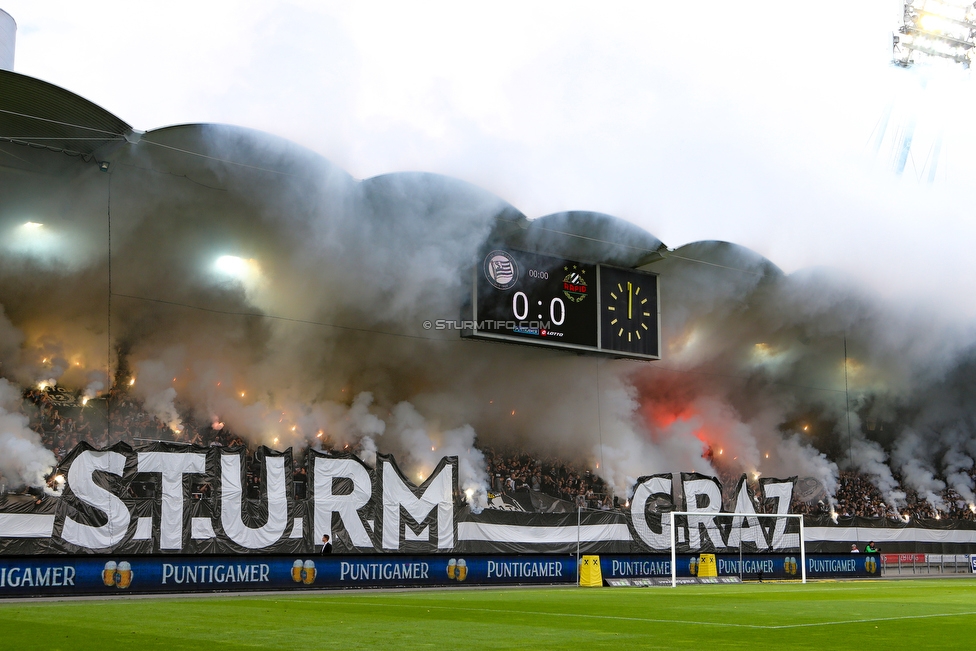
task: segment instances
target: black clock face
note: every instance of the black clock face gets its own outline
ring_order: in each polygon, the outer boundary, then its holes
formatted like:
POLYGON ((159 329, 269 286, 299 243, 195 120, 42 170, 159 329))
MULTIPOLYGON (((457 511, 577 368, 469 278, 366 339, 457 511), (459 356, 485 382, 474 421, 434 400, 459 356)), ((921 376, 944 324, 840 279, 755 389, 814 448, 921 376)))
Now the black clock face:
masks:
POLYGON ((601 326, 601 349, 659 357, 657 275, 631 270, 600 266, 601 326))

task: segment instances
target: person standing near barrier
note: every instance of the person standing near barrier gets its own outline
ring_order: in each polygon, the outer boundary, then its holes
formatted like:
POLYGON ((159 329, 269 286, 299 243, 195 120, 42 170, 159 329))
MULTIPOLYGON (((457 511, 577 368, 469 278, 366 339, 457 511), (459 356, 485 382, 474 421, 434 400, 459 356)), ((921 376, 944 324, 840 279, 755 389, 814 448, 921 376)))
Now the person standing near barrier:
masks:
POLYGON ((867 544, 867 545, 865 549, 865 553, 873 554, 879 552, 878 548, 876 547, 874 542, 872 541, 867 544))
POLYGON ((333 545, 330 541, 330 535, 323 535, 322 540, 322 548, 319 554, 326 555, 331 554, 333 549, 333 545))
POLYGON ((856 544, 852 544, 850 552, 853 554, 855 554, 860 553, 858 548, 856 544))

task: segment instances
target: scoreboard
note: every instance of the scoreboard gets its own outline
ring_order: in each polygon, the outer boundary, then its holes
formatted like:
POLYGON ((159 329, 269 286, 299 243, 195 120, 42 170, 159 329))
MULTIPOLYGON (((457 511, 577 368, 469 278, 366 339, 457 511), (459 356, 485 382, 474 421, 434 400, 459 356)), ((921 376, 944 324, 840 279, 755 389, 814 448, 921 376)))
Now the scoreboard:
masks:
POLYGON ((645 359, 660 359, 660 325, 659 278, 657 274, 558 258, 511 249, 495 249, 485 253, 475 268, 472 291, 472 319, 461 336, 480 339, 498 340, 600 353, 612 356, 645 359))

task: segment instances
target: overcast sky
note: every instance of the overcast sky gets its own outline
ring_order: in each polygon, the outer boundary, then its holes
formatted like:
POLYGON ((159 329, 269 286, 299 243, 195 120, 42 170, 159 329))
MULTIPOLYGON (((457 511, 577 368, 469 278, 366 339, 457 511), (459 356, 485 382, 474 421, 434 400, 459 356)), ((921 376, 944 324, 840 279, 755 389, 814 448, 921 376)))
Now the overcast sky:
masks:
POLYGON ((441 173, 467 180, 496 193, 532 218, 571 208, 606 212, 639 224, 673 247, 701 239, 729 240, 756 250, 789 272, 815 265, 832 267, 894 297, 915 296, 914 310, 946 305, 976 317, 976 274, 974 200, 973 121, 960 110, 931 109, 948 98, 971 111, 974 95, 969 77, 935 78, 922 91, 918 75, 890 66, 891 33, 901 15, 901 0, 862 0, 830 6, 806 2, 488 2, 99 2, 0 0, 0 6, 18 21, 15 71, 55 83, 82 95, 144 131, 178 123, 223 122, 261 129, 307 146, 359 178, 408 169, 441 173), (892 142, 915 115, 917 148, 902 177, 891 172, 892 142), (917 180, 938 130, 945 133, 936 182, 917 180), (889 110, 887 137, 877 152, 871 142, 889 110))

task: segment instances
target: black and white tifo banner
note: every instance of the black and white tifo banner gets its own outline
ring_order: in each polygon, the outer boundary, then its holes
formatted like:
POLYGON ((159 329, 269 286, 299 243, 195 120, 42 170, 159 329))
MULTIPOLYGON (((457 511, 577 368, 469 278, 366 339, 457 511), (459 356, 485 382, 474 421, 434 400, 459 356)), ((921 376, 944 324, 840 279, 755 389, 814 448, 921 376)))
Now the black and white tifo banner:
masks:
POLYGON ((757 552, 786 552, 799 547, 798 519, 764 519, 721 515, 723 511, 754 513, 756 503, 767 513, 786 513, 796 479, 762 479, 758 496, 751 493, 744 477, 739 481, 732 504, 723 504, 721 486, 715 478, 693 473, 642 476, 634 486, 630 512, 539 513, 489 510, 472 514, 458 488, 458 458, 445 456, 420 487, 407 480, 391 456, 379 455, 374 469, 352 455, 309 452, 305 460, 307 490, 296 498, 292 453, 259 448, 251 461, 243 448, 207 448, 160 442, 134 449, 123 442, 101 450, 82 443, 70 452, 59 468, 66 480, 61 496, 48 496, 37 505, 35 495, 0 496, 0 555, 113 553, 138 554, 318 553, 323 535, 330 535, 336 553, 397 553, 401 554, 458 553, 561 553, 581 550, 588 553, 644 553, 670 550, 670 510, 697 511, 693 516, 677 516, 675 536, 679 553, 740 549, 757 552))
MULTIPOLYGON (((676 535, 679 551, 708 551, 736 547, 743 541, 757 551, 789 550, 797 547, 796 521, 732 518, 718 514, 723 509, 721 487, 715 478, 683 473, 677 486, 669 474, 641 478, 635 486, 631 516, 616 512, 531 513, 487 510, 472 514, 458 488, 457 457, 445 457, 420 487, 407 480, 391 456, 379 455, 374 469, 352 455, 310 452, 306 457, 307 492, 296 499, 292 453, 259 448, 251 461, 243 448, 205 448, 161 442, 133 449, 123 442, 100 451, 83 442, 69 453, 60 468, 66 480, 61 496, 44 498, 38 506, 34 496, 9 495, 0 499, 0 554, 119 553, 131 554, 316 553, 323 535, 330 535, 336 553, 559 553, 580 550, 604 554, 669 550, 669 521, 662 523, 661 511, 694 510, 702 515, 679 517, 676 535)), ((764 481, 762 499, 768 512, 786 512, 795 479, 764 481)), ((734 509, 751 513, 756 499, 741 480, 734 509)))

